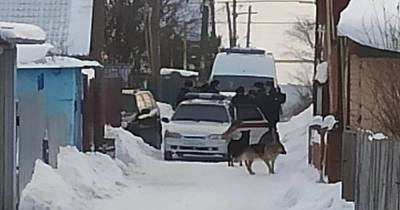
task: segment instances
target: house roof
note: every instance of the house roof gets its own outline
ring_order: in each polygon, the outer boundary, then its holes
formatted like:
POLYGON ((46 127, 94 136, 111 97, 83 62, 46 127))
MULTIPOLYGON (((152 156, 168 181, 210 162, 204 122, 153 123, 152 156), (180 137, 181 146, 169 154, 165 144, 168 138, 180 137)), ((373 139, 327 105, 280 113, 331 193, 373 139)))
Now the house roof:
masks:
POLYGON ((396 36, 399 32, 399 23, 400 19, 399 15, 400 2, 397 0, 351 0, 346 9, 342 11, 338 27, 338 35, 347 37, 356 42, 362 45, 372 47, 378 49, 400 52, 400 39, 396 36))
POLYGON ((0 39, 4 40, 8 42, 21 43, 42 43, 46 39, 46 35, 44 31, 39 27, 34 25, 9 22, 0 22, 0 39))
POLYGON ((62 54, 73 55, 89 55, 90 46, 92 12, 93 0, 11 0, 0 0, 0 21, 7 21, 34 24, 40 26, 47 33, 47 41, 56 47, 62 54))

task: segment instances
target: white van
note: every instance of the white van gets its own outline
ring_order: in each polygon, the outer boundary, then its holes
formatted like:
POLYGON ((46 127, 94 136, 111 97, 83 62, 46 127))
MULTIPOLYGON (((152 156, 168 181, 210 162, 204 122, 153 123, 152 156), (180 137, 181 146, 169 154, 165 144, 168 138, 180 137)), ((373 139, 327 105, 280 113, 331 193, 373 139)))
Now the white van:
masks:
POLYGON ((220 82, 218 88, 221 92, 232 92, 240 86, 243 86, 246 90, 253 89, 256 82, 261 82, 265 84, 270 81, 271 86, 276 86, 276 73, 275 62, 272 54, 266 54, 265 50, 257 49, 249 49, 231 48, 229 49, 222 49, 220 53, 218 53, 214 62, 210 78, 210 80, 217 80, 220 82))

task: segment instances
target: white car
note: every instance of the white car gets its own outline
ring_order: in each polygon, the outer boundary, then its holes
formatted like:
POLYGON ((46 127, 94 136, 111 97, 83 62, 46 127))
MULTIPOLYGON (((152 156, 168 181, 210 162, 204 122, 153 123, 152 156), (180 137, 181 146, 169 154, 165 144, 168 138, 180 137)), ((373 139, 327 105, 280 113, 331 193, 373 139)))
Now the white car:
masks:
POLYGON ((242 121, 241 125, 237 130, 250 130, 250 144, 257 144, 260 138, 268 129, 268 122, 256 106, 245 106, 238 108, 231 107, 229 100, 201 99, 191 99, 183 102, 178 106, 175 113, 171 119, 163 119, 167 124, 164 141, 164 160, 181 159, 196 159, 219 160, 226 160, 227 156, 227 144, 222 135, 232 124, 236 120, 242 121))

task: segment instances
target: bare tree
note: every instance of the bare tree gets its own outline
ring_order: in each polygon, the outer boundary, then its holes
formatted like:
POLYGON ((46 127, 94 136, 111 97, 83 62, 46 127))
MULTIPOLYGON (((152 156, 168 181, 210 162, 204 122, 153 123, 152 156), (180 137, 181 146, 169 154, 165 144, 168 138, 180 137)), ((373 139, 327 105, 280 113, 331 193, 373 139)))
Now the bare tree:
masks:
POLYGON ((373 99, 373 103, 365 103, 364 108, 369 112, 372 117, 372 121, 376 121, 375 126, 380 131, 385 132, 385 134, 400 139, 400 84, 398 80, 400 77, 400 71, 398 70, 400 66, 400 61, 395 64, 390 63, 383 68, 378 71, 372 66, 369 67, 367 72, 368 74, 368 81, 367 85, 371 88, 370 93, 373 99))
MULTIPOLYGON (((368 66, 366 73, 367 73, 367 93, 374 99, 369 103, 365 103, 364 107, 372 117, 372 119, 375 123, 375 128, 390 136, 400 138, 400 83, 397 78, 400 78, 400 70, 399 72, 400 62, 396 59, 386 58, 379 66, 379 70, 376 69, 376 66, 368 66)), ((389 6, 383 1, 374 1, 370 0, 375 12, 363 19, 363 26, 362 26, 370 44, 379 48, 394 51, 400 51, 400 2, 397 3, 397 6, 388 10, 389 6)), ((390 5, 391 7, 395 5, 390 5)))
MULTIPOLYGON (((315 38, 315 22, 309 17, 298 17, 296 23, 290 29, 286 31, 286 37, 297 45, 285 45, 288 51, 283 54, 297 59, 304 60, 314 60, 315 38)), ((293 79, 295 81, 306 86, 312 87, 313 72, 311 64, 301 64, 301 66, 296 73, 292 73, 291 76, 293 79)))

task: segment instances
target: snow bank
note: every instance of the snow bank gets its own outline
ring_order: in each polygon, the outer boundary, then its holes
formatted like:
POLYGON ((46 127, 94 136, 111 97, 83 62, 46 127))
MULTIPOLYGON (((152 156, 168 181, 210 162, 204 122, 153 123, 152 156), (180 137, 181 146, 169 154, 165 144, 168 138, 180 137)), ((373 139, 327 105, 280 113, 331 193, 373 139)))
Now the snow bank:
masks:
POLYGON ((398 24, 399 20, 398 13, 399 4, 398 0, 351 0, 346 9, 342 11, 340 20, 338 26, 338 34, 341 36, 345 36, 363 45, 385 50, 400 51, 399 45, 399 41, 396 37, 398 33, 398 24), (393 32, 394 36, 391 36, 393 32))
POLYGON ((199 75, 199 73, 194 71, 190 71, 181 69, 173 69, 167 68, 163 68, 160 70, 160 74, 163 75, 169 75, 173 73, 177 73, 181 75, 183 77, 195 77, 199 75))
POLYGON ((84 209, 85 206, 84 203, 80 201, 78 194, 76 192, 64 179, 57 171, 41 161, 42 160, 37 160, 35 166, 35 170, 31 182, 27 186, 22 193, 20 205, 19 210, 46 209, 67 210, 84 209))
POLYGON ((133 136, 132 134, 120 128, 116 128, 106 127, 106 137, 114 137, 116 140, 116 160, 114 160, 107 155, 100 153, 84 153, 80 152, 74 147, 69 146, 60 148, 60 152, 58 155, 58 168, 54 169, 40 160, 36 161, 33 177, 22 193, 20 208, 21 210, 44 209, 75 210, 86 209, 90 209, 90 202, 95 200, 112 198, 120 194, 123 189, 127 186, 128 180, 126 175, 133 172, 136 173, 141 172, 145 165, 150 165, 154 158, 161 158, 161 154, 156 150, 145 144, 141 138, 133 136))
POLYGON ((105 134, 107 138, 115 138, 116 154, 116 158, 123 162, 123 163, 127 165, 130 170, 141 172, 144 167, 149 164, 156 159, 161 159, 161 154, 159 150, 154 149, 144 142, 142 138, 135 136, 131 133, 121 128, 113 128, 107 125, 105 134))
POLYGON ((161 116, 161 117, 165 117, 170 119, 174 113, 174 111, 171 105, 166 103, 158 102, 157 103, 157 104, 160 110, 161 116))
POLYGON ((41 42, 45 40, 46 38, 46 33, 39 27, 34 25, 28 24, 18 23, 4 22, 0 22, 0 38, 7 40, 24 40, 37 42, 41 42))
POLYGON ((85 154, 80 152, 74 147, 66 147, 60 148, 60 152, 58 156, 58 167, 57 171, 64 179, 79 195, 81 197, 88 199, 110 197, 120 191, 120 187, 124 185, 125 179, 122 169, 109 156, 99 153, 89 153, 85 154))
POLYGON ((328 78, 328 64, 327 62, 323 62, 317 65, 317 71, 315 76, 315 80, 316 80, 321 84, 323 84, 327 82, 328 78))
POLYGON ((284 180, 284 185, 282 182, 282 191, 279 195, 280 198, 277 202, 281 208, 276 208, 274 209, 307 210, 311 209, 314 210, 354 210, 354 205, 341 199, 341 183, 333 184, 327 184, 317 183, 319 176, 319 172, 309 165, 307 160, 308 156, 306 151, 308 146, 308 126, 313 123, 320 124, 322 120, 321 117, 314 118, 312 105, 299 115, 294 117, 288 122, 278 124, 278 128, 286 148, 287 146, 288 155, 280 161, 278 159, 278 164, 285 168, 281 168, 279 173, 281 177, 281 181, 284 180))

